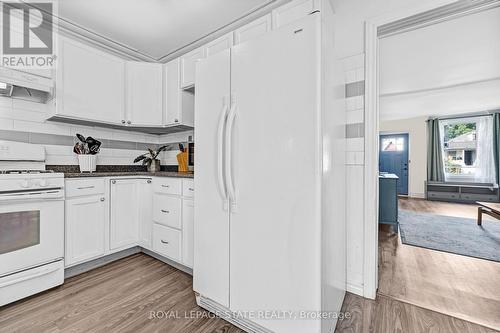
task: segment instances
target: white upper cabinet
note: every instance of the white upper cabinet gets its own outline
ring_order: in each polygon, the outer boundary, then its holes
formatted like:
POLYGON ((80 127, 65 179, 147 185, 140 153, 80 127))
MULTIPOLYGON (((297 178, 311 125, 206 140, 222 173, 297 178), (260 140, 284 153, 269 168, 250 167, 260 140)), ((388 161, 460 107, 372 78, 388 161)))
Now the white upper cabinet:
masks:
POLYGON ((164 97, 165 101, 164 120, 165 125, 183 125, 193 127, 194 125, 194 91, 183 91, 180 86, 180 81, 181 59, 177 58, 165 64, 164 97))
POLYGON ((130 61, 126 63, 126 96, 127 100, 126 107, 126 116, 122 123, 134 126, 161 126, 163 121, 162 103, 163 83, 162 64, 142 62, 134 62, 130 61))
POLYGON ((206 57, 208 57, 221 51, 229 48, 233 46, 233 34, 232 32, 224 35, 205 45, 206 53, 206 57))
POLYGON ((272 18, 270 13, 245 25, 239 28, 234 31, 234 45, 239 44, 257 37, 264 34, 272 29, 271 22, 272 24, 272 18))
POLYGON ((319 0, 295 0, 277 8, 272 11, 272 19, 273 29, 278 28, 302 18, 319 9, 319 0))
POLYGON ((195 67, 196 61, 205 57, 205 53, 206 47, 201 47, 190 52, 180 57, 181 85, 180 83, 181 88, 188 88, 194 85, 195 81, 195 67))
POLYGON ((117 57, 80 43, 61 37, 60 44, 59 62, 57 71, 56 94, 56 115, 65 118, 113 124, 121 124, 125 107, 124 87, 125 83, 125 61, 117 57))

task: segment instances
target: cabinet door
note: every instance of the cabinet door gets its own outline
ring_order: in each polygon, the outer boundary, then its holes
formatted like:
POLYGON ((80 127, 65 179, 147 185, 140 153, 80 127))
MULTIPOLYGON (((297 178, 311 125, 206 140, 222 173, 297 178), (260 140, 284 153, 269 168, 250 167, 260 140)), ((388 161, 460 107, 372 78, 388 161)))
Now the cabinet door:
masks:
POLYGON ((57 81, 56 86, 57 92, 56 111, 57 115, 73 119, 118 124, 124 119, 124 106, 125 102, 124 89, 125 78, 124 61, 118 58, 77 42, 62 38, 60 43, 59 66, 57 72, 57 81))
POLYGON ((139 242, 140 246, 150 250, 152 249, 151 239, 152 231, 152 195, 153 197, 152 183, 151 179, 143 180, 138 180, 138 197, 137 201, 139 206, 139 242))
POLYGON ((262 35, 271 30, 271 24, 272 20, 271 18, 271 14, 268 14, 239 28, 234 31, 234 45, 239 44, 248 40, 250 40, 262 35))
POLYGON ((181 81, 181 88, 186 88, 194 86, 195 82, 195 69, 196 61, 205 57, 205 48, 203 47, 194 50, 180 57, 181 81))
POLYGON ((160 64, 141 62, 127 62, 126 67, 126 76, 127 116, 125 120, 128 125, 139 126, 158 126, 162 125, 162 102, 163 84, 162 65, 160 64))
POLYGON ((105 252, 105 231, 107 223, 106 214, 106 206, 105 197, 100 194, 95 196, 83 197, 66 200, 65 206, 66 215, 65 226, 66 224, 65 262, 65 266, 69 266, 102 256, 105 252))
POLYGON ((192 199, 183 199, 182 210, 182 248, 183 246, 182 255, 182 260, 185 265, 192 268, 193 266, 194 239, 194 203, 192 199))
POLYGON ((233 45, 233 34, 232 32, 220 37, 213 41, 208 43, 205 45, 206 53, 206 57, 208 57, 219 52, 223 50, 228 49, 233 45))
POLYGON ((139 206, 137 200, 137 179, 111 180, 110 203, 111 207, 110 224, 110 246, 111 250, 121 249, 137 245, 139 230, 139 206))
POLYGON ((180 59, 176 58, 165 65, 165 85, 164 89, 165 97, 165 101, 164 120, 166 125, 171 125, 179 123, 181 120, 181 99, 180 76, 180 59))
POLYGON ((295 0, 277 8, 272 11, 272 17, 273 29, 275 29, 298 20, 302 18, 319 9, 319 0, 295 0))

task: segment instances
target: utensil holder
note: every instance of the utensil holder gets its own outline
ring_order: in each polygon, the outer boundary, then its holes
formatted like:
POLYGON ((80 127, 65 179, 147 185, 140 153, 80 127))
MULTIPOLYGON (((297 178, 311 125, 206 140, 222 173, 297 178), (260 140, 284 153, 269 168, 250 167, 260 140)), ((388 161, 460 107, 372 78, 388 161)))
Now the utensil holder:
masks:
POLYGON ((89 172, 91 173, 95 171, 96 171, 96 167, 97 155, 93 155, 79 154, 78 157, 80 171, 81 173, 85 172, 89 172))

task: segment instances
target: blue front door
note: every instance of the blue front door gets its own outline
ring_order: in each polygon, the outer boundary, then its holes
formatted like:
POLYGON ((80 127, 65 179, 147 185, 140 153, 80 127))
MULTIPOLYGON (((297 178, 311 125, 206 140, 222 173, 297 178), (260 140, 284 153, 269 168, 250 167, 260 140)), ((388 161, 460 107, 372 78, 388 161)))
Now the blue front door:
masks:
POLYGON ((408 134, 399 134, 395 135, 380 135, 379 169, 380 172, 384 172, 396 174, 399 178, 398 185, 398 194, 403 195, 408 195, 408 134))

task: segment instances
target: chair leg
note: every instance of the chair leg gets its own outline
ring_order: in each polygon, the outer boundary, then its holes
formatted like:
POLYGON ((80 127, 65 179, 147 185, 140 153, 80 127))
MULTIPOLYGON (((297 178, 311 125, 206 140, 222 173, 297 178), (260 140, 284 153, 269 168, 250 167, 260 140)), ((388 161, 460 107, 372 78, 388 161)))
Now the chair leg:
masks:
POLYGON ((482 207, 478 207, 478 214, 477 221, 477 225, 482 225, 482 211, 483 213, 482 207))

